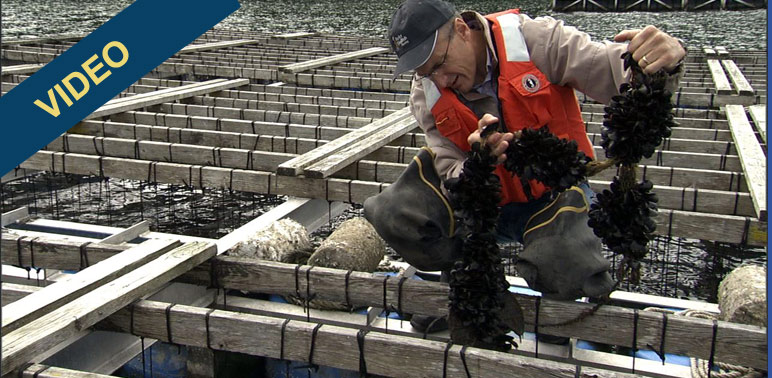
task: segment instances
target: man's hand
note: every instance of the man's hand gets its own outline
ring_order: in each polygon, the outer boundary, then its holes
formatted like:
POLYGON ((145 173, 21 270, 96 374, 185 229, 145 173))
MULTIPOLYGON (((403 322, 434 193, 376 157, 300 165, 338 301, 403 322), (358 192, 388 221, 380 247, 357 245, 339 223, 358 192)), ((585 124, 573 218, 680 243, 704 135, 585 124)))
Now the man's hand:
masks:
MULTIPOLYGON (((485 144, 490 147, 492 156, 498 156, 496 164, 502 163, 506 160, 506 156, 505 152, 514 137, 514 133, 504 133, 494 132, 485 139, 485 144)), ((485 126, 498 122, 499 119, 489 114, 485 114, 478 122, 478 130, 469 135, 467 140, 470 145, 481 141, 480 133, 485 126)))
POLYGON ((627 49, 633 56, 645 73, 650 74, 655 72, 662 68, 669 72, 673 70, 686 54, 686 52, 677 39, 661 31, 653 26, 649 25, 643 29, 625 30, 616 35, 613 39, 617 42, 621 42, 630 41, 627 49))

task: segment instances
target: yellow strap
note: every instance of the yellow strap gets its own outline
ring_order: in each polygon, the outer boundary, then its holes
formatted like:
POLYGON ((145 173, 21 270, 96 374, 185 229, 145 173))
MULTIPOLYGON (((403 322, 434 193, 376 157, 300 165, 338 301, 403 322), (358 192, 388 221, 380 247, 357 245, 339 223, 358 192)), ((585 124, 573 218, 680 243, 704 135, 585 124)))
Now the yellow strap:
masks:
MULTIPOLYGON (((449 236, 453 236, 455 229, 455 221, 452 208, 449 204, 446 199, 442 194, 440 190, 427 180, 423 173, 423 165, 421 160, 415 155, 412 160, 416 161, 419 167, 419 175, 422 181, 433 190, 442 201, 447 209, 450 221, 449 236)), ((430 154, 433 151, 429 150, 430 154)))
MULTIPOLYGON (((558 210, 551 218, 544 222, 532 227, 524 232, 523 238, 530 232, 539 228, 545 226, 555 220, 558 215, 564 212, 568 211, 576 213, 580 213, 588 210, 589 205, 582 189, 578 187, 574 186, 568 189, 569 190, 577 191, 581 194, 584 204, 582 207, 566 206, 558 210)), ((555 204, 556 204, 559 198, 556 198, 553 202, 529 218, 528 223, 537 216, 553 206, 555 204)))

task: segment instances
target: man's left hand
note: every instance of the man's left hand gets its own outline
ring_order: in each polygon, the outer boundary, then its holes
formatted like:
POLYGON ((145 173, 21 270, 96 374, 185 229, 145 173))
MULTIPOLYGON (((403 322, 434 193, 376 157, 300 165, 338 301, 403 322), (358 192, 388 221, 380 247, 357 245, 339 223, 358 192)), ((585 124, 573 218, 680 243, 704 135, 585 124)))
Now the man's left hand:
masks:
POLYGON ((628 51, 632 53, 633 57, 639 64, 645 73, 650 74, 655 72, 662 68, 669 72, 673 71, 686 54, 686 52, 677 39, 667 34, 653 26, 649 25, 643 29, 625 30, 617 34, 613 39, 617 42, 622 42, 629 41, 628 47, 628 51))

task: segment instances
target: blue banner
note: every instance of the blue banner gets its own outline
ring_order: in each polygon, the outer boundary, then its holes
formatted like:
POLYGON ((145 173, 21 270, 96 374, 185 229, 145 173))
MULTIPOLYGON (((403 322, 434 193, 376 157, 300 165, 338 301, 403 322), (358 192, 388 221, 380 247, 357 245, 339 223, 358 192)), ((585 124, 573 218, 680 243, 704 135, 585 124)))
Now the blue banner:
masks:
POLYGON ((138 0, 0 98, 0 177, 8 172, 157 66, 239 8, 238 0, 138 0))

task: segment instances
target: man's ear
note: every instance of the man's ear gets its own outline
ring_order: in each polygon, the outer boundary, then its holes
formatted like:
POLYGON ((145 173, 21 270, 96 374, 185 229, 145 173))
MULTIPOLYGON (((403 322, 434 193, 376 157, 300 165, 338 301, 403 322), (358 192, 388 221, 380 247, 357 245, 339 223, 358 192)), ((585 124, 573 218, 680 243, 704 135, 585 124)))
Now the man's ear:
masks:
POLYGON ((471 35, 471 29, 461 17, 454 18, 454 27, 457 34, 463 39, 467 41, 471 35))

